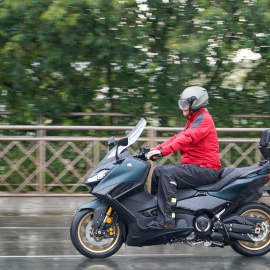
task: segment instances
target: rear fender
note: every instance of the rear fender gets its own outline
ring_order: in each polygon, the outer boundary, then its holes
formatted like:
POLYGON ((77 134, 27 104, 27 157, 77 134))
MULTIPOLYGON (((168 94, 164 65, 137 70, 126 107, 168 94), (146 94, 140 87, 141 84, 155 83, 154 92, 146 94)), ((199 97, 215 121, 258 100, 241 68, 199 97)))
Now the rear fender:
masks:
MULTIPOLYGON (((247 202, 243 204, 241 204, 234 209, 233 208, 232 214, 236 213, 240 208, 249 204, 253 204, 254 202, 247 202)), ((257 204, 259 205, 263 205, 269 208, 270 210, 270 206, 265 203, 261 201, 256 201, 257 204)))

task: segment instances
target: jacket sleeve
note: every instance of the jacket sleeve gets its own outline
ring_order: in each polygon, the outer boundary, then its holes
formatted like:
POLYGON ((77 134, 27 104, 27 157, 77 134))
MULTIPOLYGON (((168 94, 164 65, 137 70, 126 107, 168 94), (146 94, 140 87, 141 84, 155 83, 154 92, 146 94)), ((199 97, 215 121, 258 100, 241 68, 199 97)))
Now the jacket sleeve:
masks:
POLYGON ((193 123, 190 128, 178 134, 171 138, 169 143, 162 145, 162 152, 163 156, 165 156, 170 154, 179 150, 181 150, 185 151, 186 146, 191 146, 189 145, 195 144, 201 140, 206 136, 207 136, 210 131, 214 126, 211 121, 209 117, 208 117, 202 113, 197 116, 197 117, 193 123))
POLYGON ((160 145, 155 146, 154 149, 160 150, 163 149, 164 146, 170 144, 173 140, 174 142, 175 138, 180 134, 177 134, 175 135, 169 139, 165 141, 165 142, 160 145))

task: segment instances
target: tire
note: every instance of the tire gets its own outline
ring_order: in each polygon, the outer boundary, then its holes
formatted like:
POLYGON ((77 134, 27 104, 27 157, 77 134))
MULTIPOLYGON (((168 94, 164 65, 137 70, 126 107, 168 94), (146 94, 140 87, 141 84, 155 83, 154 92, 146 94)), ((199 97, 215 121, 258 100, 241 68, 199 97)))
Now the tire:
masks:
POLYGON ((75 215, 71 224, 70 230, 70 234, 71 240, 76 249, 83 255, 89 258, 103 258, 108 257, 112 255, 119 250, 123 243, 124 239, 124 225, 121 221, 118 223, 112 223, 113 233, 114 235, 110 238, 106 238, 103 236, 96 236, 93 230, 92 224, 93 218, 94 210, 88 209, 79 212, 75 215))
POLYGON ((254 202, 255 203, 249 203, 243 206, 237 210, 234 214, 238 215, 242 217, 253 217, 264 218, 265 221, 255 226, 260 228, 260 234, 248 234, 255 242, 247 242, 235 239, 232 240, 231 246, 236 252, 246 257, 261 256, 269 252, 270 250, 270 231, 269 227, 270 223, 270 208, 266 205, 262 203, 258 203, 254 202))

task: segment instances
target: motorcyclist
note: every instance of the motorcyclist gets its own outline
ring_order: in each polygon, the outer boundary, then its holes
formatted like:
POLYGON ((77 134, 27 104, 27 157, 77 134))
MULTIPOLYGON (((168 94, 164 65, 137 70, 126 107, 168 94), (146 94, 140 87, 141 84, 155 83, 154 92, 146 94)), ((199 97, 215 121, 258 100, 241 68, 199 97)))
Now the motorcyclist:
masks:
POLYGON ((147 158, 159 156, 166 156, 179 150, 182 156, 181 164, 172 164, 163 166, 159 166, 153 171, 151 182, 151 194, 157 195, 158 201, 158 210, 157 219, 149 223, 147 227, 153 229, 173 228, 175 225, 175 214, 173 211, 177 201, 177 189, 183 189, 192 188, 209 184, 216 181, 218 177, 218 171, 220 167, 219 150, 218 138, 213 120, 210 114, 205 108, 208 104, 208 94, 206 89, 196 86, 192 86, 185 89, 180 96, 179 102, 179 106, 182 111, 184 116, 188 118, 184 131, 180 132, 169 139, 162 144, 155 147, 148 153, 147 158))

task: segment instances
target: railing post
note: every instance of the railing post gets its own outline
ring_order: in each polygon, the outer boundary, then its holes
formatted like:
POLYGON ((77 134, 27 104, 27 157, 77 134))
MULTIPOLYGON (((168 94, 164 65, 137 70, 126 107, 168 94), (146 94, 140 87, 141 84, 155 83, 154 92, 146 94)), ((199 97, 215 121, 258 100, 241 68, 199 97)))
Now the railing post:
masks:
MULTIPOLYGON (((38 192, 39 194, 43 194, 45 191, 45 171, 46 153, 46 141, 43 141, 41 140, 37 142, 39 145, 39 154, 38 161, 39 159, 38 166, 38 192)), ((37 137, 45 137, 46 135, 46 130, 37 130, 37 137)), ((38 118, 38 125, 43 125, 43 118, 44 117, 40 116, 38 118)))
POLYGON ((155 143, 156 137, 156 131, 155 127, 149 127, 148 134, 149 147, 153 147, 156 146, 156 141, 155 143))
POLYGON ((100 143, 102 142, 98 141, 94 143, 94 157, 93 159, 94 163, 94 167, 95 167, 99 164, 100 160, 100 149, 101 151, 100 143))
MULTIPOLYGON (((156 141, 157 133, 155 127, 149 127, 148 134, 148 140, 149 146, 150 148, 156 146, 156 141)), ((156 166, 152 163, 152 164, 147 180, 147 188, 150 193, 151 190, 151 178, 153 171, 154 170, 156 166)))
POLYGON ((260 162, 263 158, 261 153, 259 149, 259 143, 255 143, 256 148, 255 149, 255 163, 256 163, 260 162))

